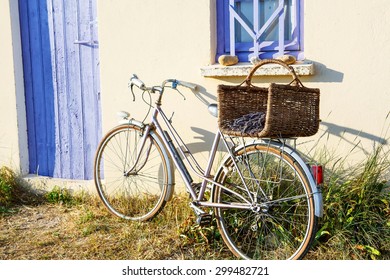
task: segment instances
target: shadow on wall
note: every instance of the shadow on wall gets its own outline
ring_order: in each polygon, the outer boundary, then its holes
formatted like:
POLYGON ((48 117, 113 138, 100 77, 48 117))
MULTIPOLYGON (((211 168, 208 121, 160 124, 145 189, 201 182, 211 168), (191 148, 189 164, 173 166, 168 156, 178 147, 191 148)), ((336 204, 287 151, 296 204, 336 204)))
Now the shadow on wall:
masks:
MULTIPOLYGON (((197 142, 189 143, 187 146, 191 152, 195 154, 195 153, 208 152, 211 150, 215 135, 215 133, 198 127, 191 127, 191 130, 197 134, 197 136, 194 136, 194 139, 200 141, 201 142, 197 142)), ((218 151, 226 151, 226 150, 221 142, 220 142, 218 147, 218 151)))
POLYGON ((334 83, 340 83, 343 81, 344 77, 344 73, 338 71, 333 69, 328 68, 327 66, 321 63, 314 61, 313 60, 315 74, 303 80, 306 80, 312 82, 334 83))
POLYGON ((389 144, 387 139, 376 135, 364 132, 360 130, 342 126, 336 124, 325 122, 321 122, 321 124, 324 128, 321 135, 319 132, 319 139, 326 137, 332 136, 337 137, 355 147, 360 149, 364 152, 369 152, 363 148, 360 144, 363 139, 370 140, 381 145, 385 145, 389 144), (351 137, 347 137, 348 134, 356 137, 352 140, 350 141, 351 137))
MULTIPOLYGON (((363 139, 370 140, 375 143, 382 145, 388 145, 389 143, 388 139, 365 132, 353 128, 341 126, 339 125, 327 122, 321 122, 321 130, 317 133, 318 139, 330 138, 330 136, 339 138, 339 139, 348 143, 356 148, 360 149, 365 153, 369 152, 360 145, 363 139)), ((215 135, 214 133, 204 129, 197 127, 191 127, 191 130, 198 135, 193 138, 201 142, 190 143, 187 145, 190 151, 194 153, 209 151, 212 145, 215 135)), ((218 147, 218 151, 224 151, 224 147, 222 147, 220 142, 220 146, 218 147)))
POLYGON ((207 91, 207 89, 199 85, 196 85, 196 89, 191 91, 195 94, 195 95, 201 102, 207 106, 211 104, 212 103, 216 103, 217 101, 217 93, 215 92, 214 94, 207 91), (213 102, 209 102, 210 99, 213 102))

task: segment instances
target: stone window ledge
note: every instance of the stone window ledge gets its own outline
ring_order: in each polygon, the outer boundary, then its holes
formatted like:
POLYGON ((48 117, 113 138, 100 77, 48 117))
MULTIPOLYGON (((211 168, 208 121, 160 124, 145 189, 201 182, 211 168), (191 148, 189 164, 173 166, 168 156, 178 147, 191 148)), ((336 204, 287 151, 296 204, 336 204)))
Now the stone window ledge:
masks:
MULTIPOLYGON (((215 64, 207 66, 201 67, 201 75, 204 77, 228 77, 247 76, 253 67, 252 63, 239 63, 232 66, 224 66, 219 64, 215 64)), ((279 65, 273 64, 268 64, 263 66, 257 70, 254 76, 276 76, 289 75, 288 70, 283 67, 279 65)), ((305 61, 299 61, 292 65, 295 71, 298 76, 307 76, 314 75, 314 65, 312 61, 303 60, 305 61)))

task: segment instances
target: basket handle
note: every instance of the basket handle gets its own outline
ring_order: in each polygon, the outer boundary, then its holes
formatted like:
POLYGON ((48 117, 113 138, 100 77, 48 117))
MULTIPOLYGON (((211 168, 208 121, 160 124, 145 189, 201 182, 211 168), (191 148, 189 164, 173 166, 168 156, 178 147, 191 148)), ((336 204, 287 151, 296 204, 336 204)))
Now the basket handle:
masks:
POLYGON ((266 60, 261 60, 259 63, 254 66, 248 75, 244 82, 249 86, 253 85, 252 84, 251 81, 253 76, 258 69, 262 66, 266 64, 272 64, 272 63, 281 65, 282 66, 288 70, 293 77, 294 78, 292 82, 290 84, 294 83, 295 82, 299 85, 303 87, 304 87, 302 83, 299 79, 293 68, 282 61, 277 59, 264 59, 266 60))

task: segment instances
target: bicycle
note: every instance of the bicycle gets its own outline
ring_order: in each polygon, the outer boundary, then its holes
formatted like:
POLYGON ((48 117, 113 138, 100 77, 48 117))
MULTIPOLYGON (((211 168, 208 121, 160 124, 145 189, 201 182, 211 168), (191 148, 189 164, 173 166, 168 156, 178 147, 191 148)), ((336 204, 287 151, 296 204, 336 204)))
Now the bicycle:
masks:
MULTIPOLYGON (((162 109, 162 98, 166 88, 177 90, 181 87, 195 91, 196 85, 175 79, 167 79, 158 86, 148 87, 134 74, 130 79, 129 86, 135 100, 134 86, 145 93, 158 95, 154 106, 150 105, 151 117, 149 123, 131 118, 127 112, 120 112, 121 123, 106 134, 102 139, 97 149, 94 166, 94 179, 99 196, 110 212, 122 218, 137 221, 150 220, 160 212, 173 195, 175 182, 175 167, 182 177, 191 200, 190 206, 197 216, 197 222, 202 226, 211 224, 214 216, 223 240, 235 256, 245 259, 302 259, 308 251, 316 233, 318 218, 322 216, 321 167, 310 168, 287 139, 247 139, 225 135, 217 128, 206 169, 200 166, 162 109), (220 141, 226 149, 226 155, 213 177, 211 171, 220 141), (188 168, 202 180, 195 184, 188 168), (162 118, 164 130, 158 119, 162 118)), ((208 109, 215 118, 218 113, 217 104, 211 104, 208 109)))

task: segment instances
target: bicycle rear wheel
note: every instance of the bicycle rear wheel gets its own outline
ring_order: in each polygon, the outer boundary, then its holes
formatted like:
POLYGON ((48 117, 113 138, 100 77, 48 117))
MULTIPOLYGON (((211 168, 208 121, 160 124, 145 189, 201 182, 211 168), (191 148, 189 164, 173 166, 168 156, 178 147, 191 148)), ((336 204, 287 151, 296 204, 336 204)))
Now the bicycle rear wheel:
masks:
MULTIPOLYGON (((216 208, 217 225, 225 242, 233 253, 238 257, 246 259, 262 259, 266 260, 285 259, 300 259, 306 254, 315 235, 317 224, 314 207, 314 202, 311 189, 304 171, 291 156, 280 149, 264 144, 254 144, 243 147, 235 152, 236 167, 230 157, 223 163, 216 176, 216 181, 243 196, 247 201, 251 201, 250 209, 224 208, 216 208), (237 167, 243 176, 249 190, 244 189, 242 182, 237 171, 237 167)), ((233 204, 238 203, 242 205, 243 201, 231 192, 221 187, 215 186, 213 196, 214 201, 218 203, 233 204)))
POLYGON ((99 145, 95 158, 94 171, 95 186, 101 199, 106 207, 114 214, 124 219, 144 221, 153 218, 165 205, 168 188, 169 176, 167 162, 169 161, 161 145, 161 141, 157 134, 151 133, 148 136, 144 147, 141 152, 140 142, 143 136, 143 131, 139 126, 129 124, 119 126, 108 132, 99 145))

